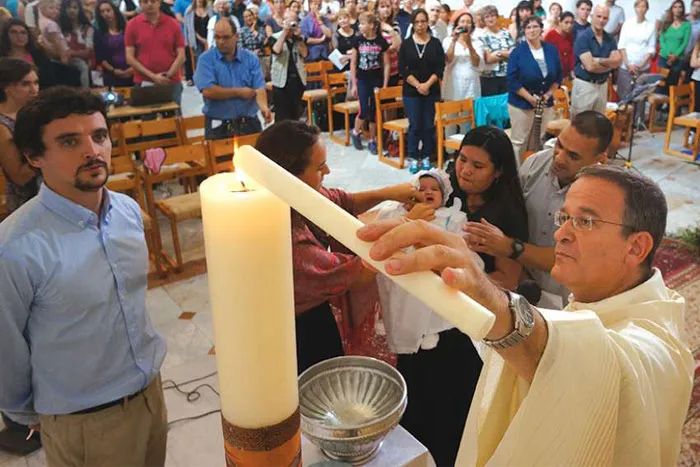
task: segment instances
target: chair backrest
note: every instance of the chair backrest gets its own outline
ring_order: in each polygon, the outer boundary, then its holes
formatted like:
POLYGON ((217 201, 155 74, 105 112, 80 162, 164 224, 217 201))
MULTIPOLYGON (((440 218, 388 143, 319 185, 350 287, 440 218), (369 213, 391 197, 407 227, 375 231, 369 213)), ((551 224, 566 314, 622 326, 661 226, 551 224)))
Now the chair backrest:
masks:
POLYGON ((164 165, 200 163, 208 164, 208 149, 206 145, 182 145, 184 146, 171 147, 165 149, 165 158, 164 165))
POLYGON ((122 124, 122 136, 125 140, 125 147, 127 154, 151 148, 177 146, 183 144, 183 140, 181 136, 180 125, 175 117, 154 120, 140 121, 130 121, 122 124))
POLYGON ((186 144, 195 144, 204 142, 204 137, 205 119, 204 115, 195 115, 197 116, 183 117, 180 118, 180 129, 183 139, 186 144))
POLYGON ((117 122, 109 124, 110 130, 110 137, 112 144, 112 149, 111 154, 113 158, 115 157, 126 156, 125 141, 122 134, 122 124, 117 122))
POLYGON ((217 140, 212 140, 208 141, 209 151, 209 166, 212 174, 223 172, 230 172, 235 171, 235 167, 233 161, 234 156, 239 147, 247 145, 255 146, 261 133, 236 136, 232 138, 217 140))
POLYGON ((335 95, 347 92, 347 79, 344 73, 327 73, 325 76, 325 86, 328 90, 328 96, 331 101, 335 95))
POLYGON ((554 101, 554 109, 557 119, 570 119, 570 106, 568 93, 566 89, 561 87, 554 91, 553 95, 554 101))
POLYGON ((113 90, 118 94, 122 96, 127 103, 130 100, 132 91, 132 87, 114 87, 113 90))
POLYGON ((670 106, 669 113, 669 119, 677 116, 681 108, 688 107, 690 111, 693 111, 695 106, 695 82, 692 81, 688 84, 682 84, 674 86, 669 86, 669 102, 670 106))
POLYGON ((394 109, 401 109, 404 107, 402 99, 402 86, 392 86, 394 87, 380 88, 374 88, 374 94, 376 107, 376 121, 378 130, 382 128, 384 111, 394 109))
POLYGON ((460 125, 464 123, 469 123, 472 130, 475 126, 475 120, 473 103, 473 99, 469 98, 461 100, 455 101, 438 102, 435 104, 438 130, 444 129, 445 126, 456 125, 460 125))
POLYGON ((503 16, 499 16, 497 19, 497 23, 498 27, 502 29, 506 29, 512 24, 512 20, 509 18, 503 16))
POLYGON ((304 64, 307 74, 307 84, 316 82, 325 83, 325 76, 329 71, 333 69, 333 64, 329 61, 321 61, 317 62, 312 62, 304 64))
POLYGON ((234 147, 234 138, 224 138, 226 139, 210 140, 207 141, 209 157, 209 165, 211 173, 214 174, 222 172, 231 172, 235 170, 232 159, 235 150, 234 147))

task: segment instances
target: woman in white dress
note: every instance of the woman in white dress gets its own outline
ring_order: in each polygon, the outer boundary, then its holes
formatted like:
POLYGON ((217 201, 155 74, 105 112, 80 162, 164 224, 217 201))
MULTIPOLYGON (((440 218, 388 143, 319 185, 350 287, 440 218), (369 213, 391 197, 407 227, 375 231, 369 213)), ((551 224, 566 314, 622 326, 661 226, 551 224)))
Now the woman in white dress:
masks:
MULTIPOLYGON (((452 35, 443 41, 447 66, 444 73, 442 97, 445 101, 465 99, 469 98, 476 99, 481 96, 480 71, 482 66, 483 46, 481 41, 472 37, 472 33, 475 27, 472 15, 465 11, 457 17, 453 25, 452 35)), ((453 125, 446 128, 446 138, 457 133, 457 126, 453 125)), ((472 128, 460 128, 460 134, 465 134, 472 128)))

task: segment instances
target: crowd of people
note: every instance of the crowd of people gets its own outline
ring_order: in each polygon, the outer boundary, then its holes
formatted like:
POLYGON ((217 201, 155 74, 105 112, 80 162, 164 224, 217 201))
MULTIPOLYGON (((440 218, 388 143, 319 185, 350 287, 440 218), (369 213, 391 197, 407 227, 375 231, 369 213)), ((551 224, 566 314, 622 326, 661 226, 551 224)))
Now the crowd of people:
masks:
MULTIPOLYGON (((620 97, 629 93, 635 78, 650 70, 654 61, 671 72, 667 81, 700 79, 693 64, 699 64, 700 0, 694 0, 687 15, 684 1, 674 0, 660 21, 648 20, 649 1, 635 1, 635 17, 626 19, 624 10, 611 0, 594 8, 591 0, 578 0, 572 13, 553 1, 546 12, 540 0, 522 1, 510 12, 511 24, 503 27, 497 6, 489 5, 476 9, 471 0, 455 11, 435 0, 385 0, 362 2, 261 0, 247 1, 166 0, 81 2, 77 0, 39 0, 9 4, 0 32, 0 55, 27 60, 37 68, 42 89, 55 85, 124 87, 129 86, 170 85, 174 101, 180 104, 183 82, 201 91, 205 101, 203 111, 209 122, 209 137, 223 137, 260 131, 254 120, 259 110, 266 122, 272 112, 277 120, 300 118, 303 92, 307 90, 305 63, 324 60, 335 50, 349 82, 347 99, 358 99, 360 107, 351 136, 354 147, 364 149, 362 134, 369 128, 368 151, 377 154, 373 88, 403 84, 403 101, 409 122, 406 151, 408 158, 428 167, 435 157, 434 101, 500 96, 508 99, 495 101, 512 123, 516 159, 539 148, 542 134, 533 135, 535 113, 541 118, 540 132, 553 117, 553 92, 566 80, 573 81, 572 114, 591 109, 603 112, 607 101, 607 79, 614 73, 620 97), (201 57, 228 48, 234 55, 216 60, 201 57), (216 36, 216 25, 225 18, 228 31, 216 36), (272 92, 262 97, 265 82, 272 84, 272 92)), ((396 152, 390 132, 385 147, 391 156, 396 152)), ((448 134, 468 129, 451 126, 448 134)))
MULTIPOLYGON (((651 262, 665 232, 667 206, 659 186, 635 172, 603 166, 613 134, 601 89, 613 71, 630 79, 650 69, 658 30, 646 18, 647 0, 636 0, 635 17, 628 20, 613 1, 593 7, 589 0, 579 0, 575 15, 552 3, 547 14, 540 1, 518 3, 509 28, 499 26, 499 10, 491 4, 473 12, 471 0, 455 12, 440 3, 328 1, 214 1, 192 0, 81 4, 76 0, 41 0, 16 6, 0 31, 0 164, 8 182, 10 216, 0 223, 0 355, 0 409, 13 431, 41 430, 49 465, 164 465, 168 422, 159 373, 167 348, 148 318, 145 303, 147 256, 140 209, 134 200, 106 189, 112 148, 104 100, 83 88, 94 86, 170 86, 178 104, 185 85, 195 85, 203 96, 206 140, 258 133, 258 150, 345 210, 371 224, 357 234, 374 245, 372 256, 383 260, 404 247, 415 246, 387 264, 387 276, 419 270, 439 271, 446 284, 469 294, 496 314, 496 323, 484 342, 476 342, 388 281, 298 213, 291 214, 298 372, 348 351, 342 339, 362 331, 362 323, 380 309, 386 310, 388 341, 409 389, 409 404, 401 424, 429 449, 438 466, 458 462, 507 464, 515 454, 526 464, 545 458, 558 465, 612 463, 637 466, 652 457, 664 465, 675 463, 692 382, 693 358, 681 337, 682 299, 667 289, 651 262), (512 126, 511 135, 494 126, 459 129, 466 135, 448 167, 420 171, 411 182, 353 194, 322 185, 330 170, 319 128, 299 120, 302 96, 307 87, 306 62, 326 60, 335 48, 349 80, 348 95, 360 101, 351 141, 360 150, 365 126, 375 135, 373 89, 400 84, 409 125, 406 152, 411 159, 431 160, 436 153, 435 102, 504 95, 512 126), (546 149, 541 149, 532 125, 552 118, 553 95, 565 79, 573 79, 571 122, 546 149), (577 414, 577 426, 567 425, 570 444, 532 438, 537 432, 553 437, 563 409, 577 414), (575 319, 554 313, 568 304, 569 312, 588 310, 575 319), (388 200, 395 204, 376 213, 371 209, 388 200), (345 316, 340 330, 333 314, 345 316), (600 421, 604 411, 618 415, 600 421)), ((689 24, 681 1, 674 1, 659 29, 659 63, 679 75, 700 62, 700 0, 693 0, 689 24)), ((376 154, 376 141, 369 139, 367 148, 376 154)))

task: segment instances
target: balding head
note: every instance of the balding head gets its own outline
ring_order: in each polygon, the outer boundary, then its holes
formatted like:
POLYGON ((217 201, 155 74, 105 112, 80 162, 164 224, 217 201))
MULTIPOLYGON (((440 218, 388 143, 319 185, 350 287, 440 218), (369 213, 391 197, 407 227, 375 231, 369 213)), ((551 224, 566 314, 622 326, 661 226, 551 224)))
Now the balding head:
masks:
POLYGON ((594 30, 598 32, 604 29, 608 22, 610 14, 610 10, 608 6, 604 4, 597 4, 593 9, 591 15, 591 24, 594 30))

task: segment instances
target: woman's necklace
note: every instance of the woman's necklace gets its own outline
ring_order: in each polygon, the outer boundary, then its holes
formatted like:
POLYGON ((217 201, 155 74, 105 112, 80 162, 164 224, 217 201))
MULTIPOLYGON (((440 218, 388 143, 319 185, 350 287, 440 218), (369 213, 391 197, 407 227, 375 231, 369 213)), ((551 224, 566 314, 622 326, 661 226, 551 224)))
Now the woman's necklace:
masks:
POLYGON ((423 60, 422 59, 425 53, 425 51, 427 47, 427 43, 422 43, 422 51, 419 47, 417 39, 416 41, 416 36, 413 37, 413 38, 416 51, 419 57, 419 59, 423 60))

